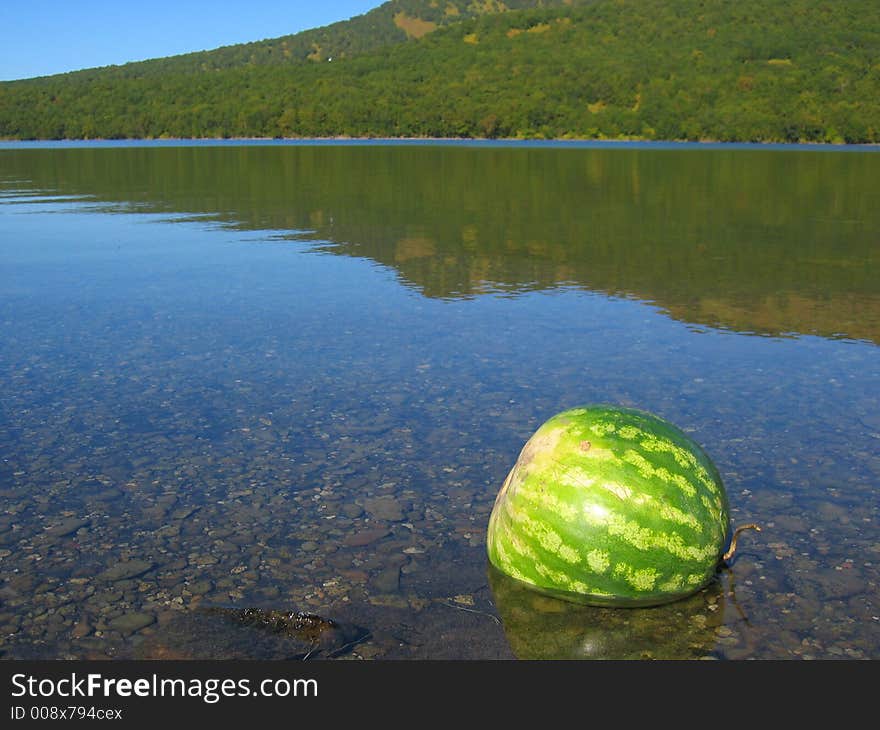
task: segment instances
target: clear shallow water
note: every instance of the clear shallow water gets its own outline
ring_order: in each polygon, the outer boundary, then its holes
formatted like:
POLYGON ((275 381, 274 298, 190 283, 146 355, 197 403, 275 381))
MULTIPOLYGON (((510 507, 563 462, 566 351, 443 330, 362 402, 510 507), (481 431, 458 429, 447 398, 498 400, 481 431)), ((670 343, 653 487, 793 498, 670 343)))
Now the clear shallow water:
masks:
POLYGON ((211 606, 307 611, 359 628, 311 655, 374 658, 646 657, 797 658, 880 658, 878 484, 880 480, 880 270, 880 157, 875 152, 418 146, 302 146, 0 149, 0 566, 0 649, 3 657, 285 657, 312 651, 300 636, 277 636, 202 610, 211 606), (522 591, 488 569, 483 540, 494 495, 525 440, 550 414, 596 400, 640 407, 662 415, 690 432, 712 454, 726 482, 735 524, 758 522, 765 531, 744 535, 737 559, 715 586, 685 601, 654 609, 614 610, 571 606, 522 591))

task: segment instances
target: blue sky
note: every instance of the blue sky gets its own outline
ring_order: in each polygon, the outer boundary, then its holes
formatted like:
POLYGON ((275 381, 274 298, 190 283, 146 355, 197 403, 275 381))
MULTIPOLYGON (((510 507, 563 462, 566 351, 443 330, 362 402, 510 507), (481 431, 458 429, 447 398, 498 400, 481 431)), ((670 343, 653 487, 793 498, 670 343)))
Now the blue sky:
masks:
POLYGON ((383 0, 205 0, 149 0, 142 2, 127 0, 0 0, 0 80, 10 80, 208 49, 224 45, 276 37, 350 18, 380 5, 383 0))

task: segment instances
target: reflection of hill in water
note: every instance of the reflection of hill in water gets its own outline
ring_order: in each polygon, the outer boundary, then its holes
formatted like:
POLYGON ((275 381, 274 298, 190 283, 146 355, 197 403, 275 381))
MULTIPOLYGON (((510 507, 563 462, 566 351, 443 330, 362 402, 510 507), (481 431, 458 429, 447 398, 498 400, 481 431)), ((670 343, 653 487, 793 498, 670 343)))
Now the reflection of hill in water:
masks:
POLYGON ((488 148, 417 146, 242 146, 2 151, 0 161, 4 176, 32 179, 36 187, 68 194, 90 194, 102 201, 137 204, 137 210, 210 214, 241 229, 312 231, 328 252, 369 258, 396 269, 404 282, 431 297, 467 297, 490 291, 518 292, 568 286, 651 301, 677 319, 696 324, 764 334, 803 333, 880 341, 880 268, 876 256, 880 228, 880 155, 873 153, 748 150, 488 148))

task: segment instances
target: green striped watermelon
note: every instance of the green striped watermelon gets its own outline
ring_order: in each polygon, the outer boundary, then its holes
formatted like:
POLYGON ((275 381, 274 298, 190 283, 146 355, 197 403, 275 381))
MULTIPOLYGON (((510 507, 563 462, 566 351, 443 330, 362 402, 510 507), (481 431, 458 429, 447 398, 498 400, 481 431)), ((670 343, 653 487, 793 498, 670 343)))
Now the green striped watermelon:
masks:
POLYGON ((527 442, 499 492, 489 522, 487 544, 489 561, 500 571, 541 592, 581 603, 611 606, 634 606, 667 603, 698 591, 714 578, 729 535, 729 506, 719 472, 702 448, 674 425, 654 415, 633 409, 602 405, 575 408, 559 413, 543 424, 527 442))

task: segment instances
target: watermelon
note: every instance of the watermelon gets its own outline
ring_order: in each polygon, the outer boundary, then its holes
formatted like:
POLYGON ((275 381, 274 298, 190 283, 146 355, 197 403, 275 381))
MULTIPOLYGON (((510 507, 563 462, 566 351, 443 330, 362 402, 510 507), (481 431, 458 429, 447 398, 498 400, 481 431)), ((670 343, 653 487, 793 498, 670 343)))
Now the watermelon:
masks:
POLYGON ((704 450, 676 426, 648 412, 608 405, 591 405, 565 410, 546 421, 526 443, 498 493, 488 524, 487 545, 489 562, 505 574, 542 593, 585 604, 609 606, 646 606, 667 603, 695 593, 714 579, 729 538, 729 505, 720 473, 704 450))

